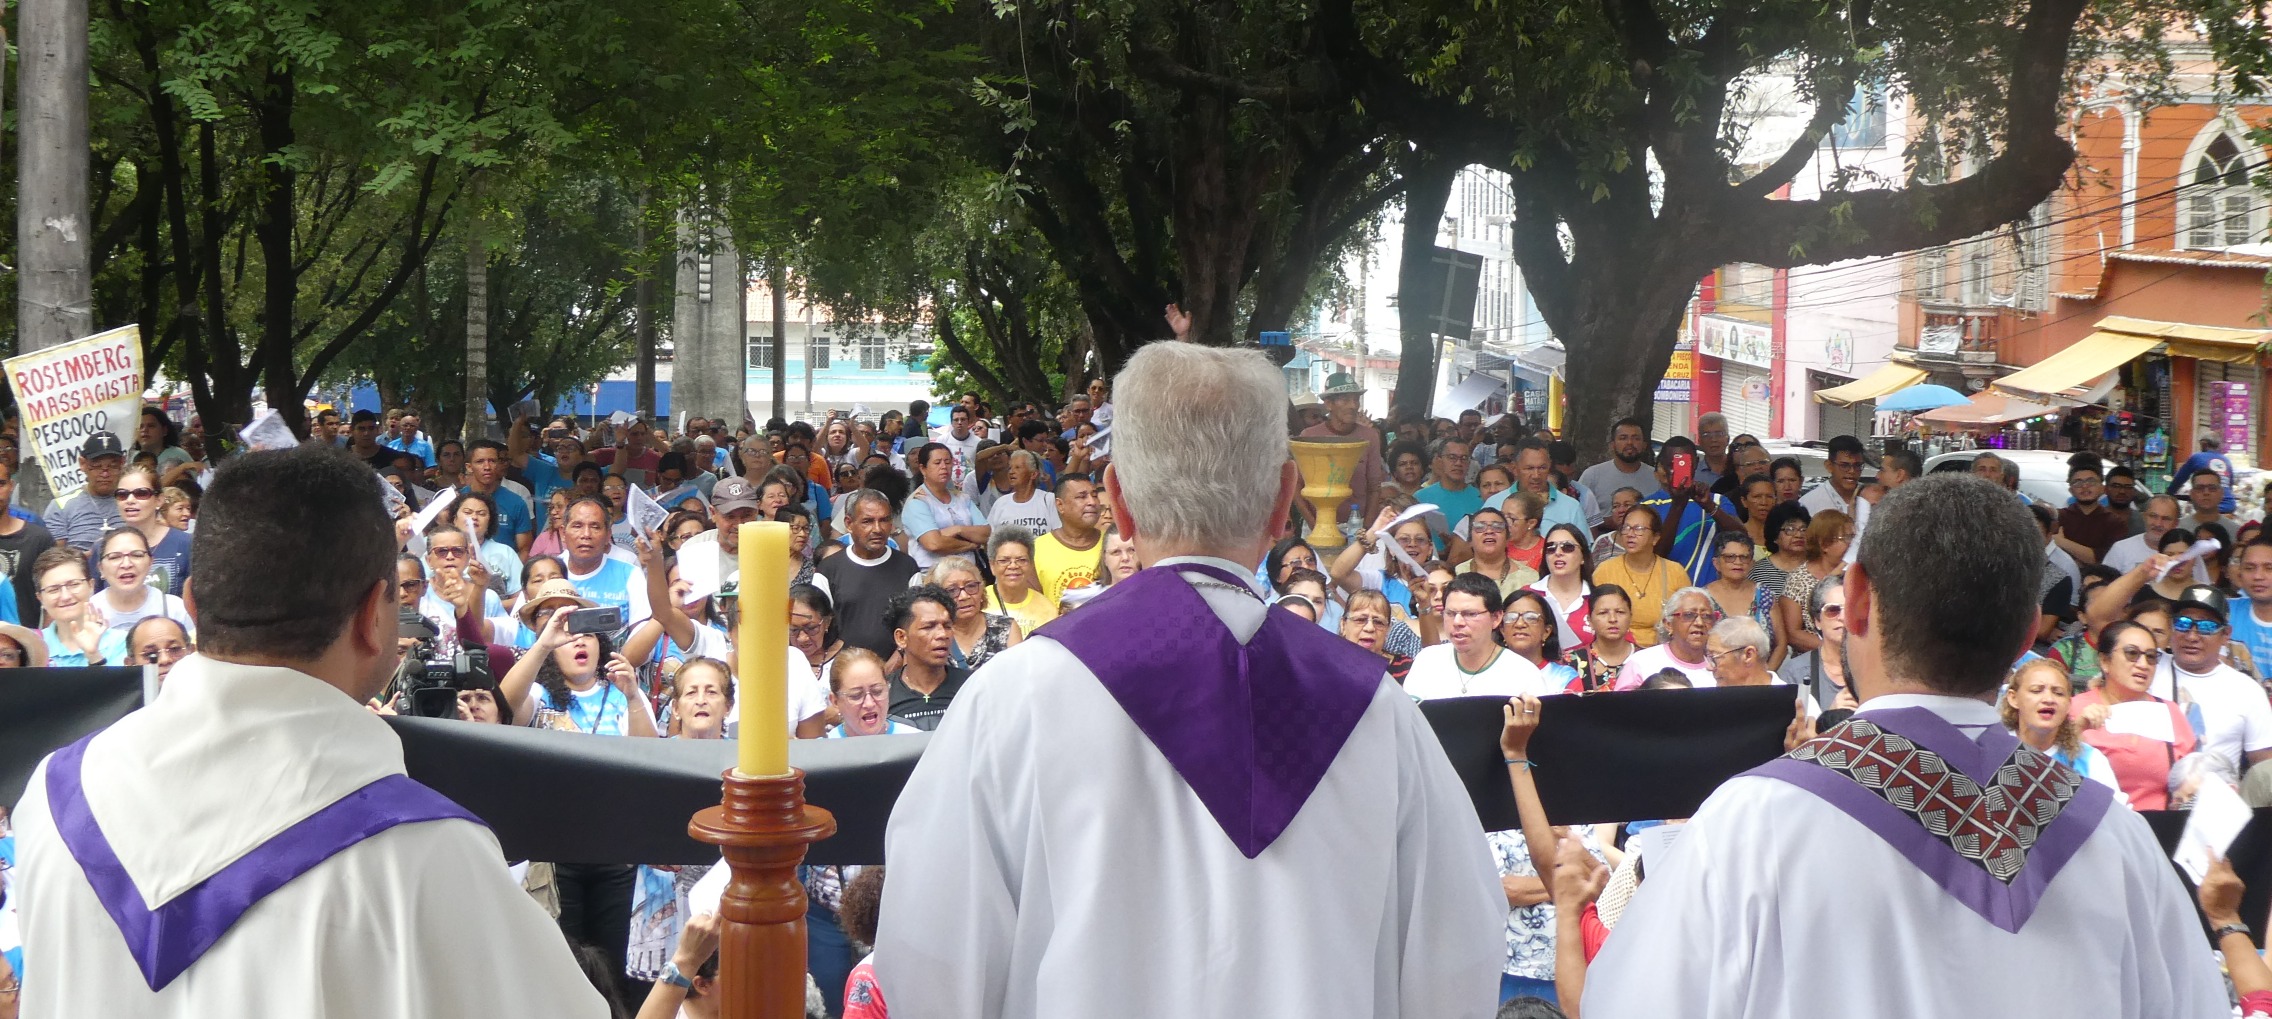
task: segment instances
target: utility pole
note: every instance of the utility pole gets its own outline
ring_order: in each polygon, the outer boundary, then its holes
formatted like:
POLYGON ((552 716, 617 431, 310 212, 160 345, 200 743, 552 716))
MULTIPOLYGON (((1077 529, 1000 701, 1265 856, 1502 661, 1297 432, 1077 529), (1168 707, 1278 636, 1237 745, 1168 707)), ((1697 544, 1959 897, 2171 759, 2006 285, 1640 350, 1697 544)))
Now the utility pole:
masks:
POLYGON ((488 359, 489 285, 483 210, 481 206, 481 179, 477 174, 470 183, 464 269, 467 289, 464 408, 461 430, 462 440, 468 444, 488 436, 488 359))
POLYGON ((88 16, 87 0, 20 0, 17 43, 19 47, 18 352, 30 352, 66 343, 92 333, 89 192, 90 156, 88 114, 89 91, 88 16))

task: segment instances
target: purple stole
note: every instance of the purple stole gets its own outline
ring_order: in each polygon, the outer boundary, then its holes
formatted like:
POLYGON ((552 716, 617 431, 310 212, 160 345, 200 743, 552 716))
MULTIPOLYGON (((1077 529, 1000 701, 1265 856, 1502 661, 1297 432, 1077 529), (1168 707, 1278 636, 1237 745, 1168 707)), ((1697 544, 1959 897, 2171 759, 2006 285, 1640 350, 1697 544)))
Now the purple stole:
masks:
POLYGON ((1816 795, 1865 826, 1955 898, 1996 927, 2015 934, 2026 924, 2051 882, 2093 832, 2113 801, 2112 791, 2021 743, 1999 725, 1989 725, 1976 739, 1924 707, 1864 711, 1782 757, 1747 773, 1786 781, 1816 795))
POLYGON ((1270 606, 1261 628, 1243 646, 1181 574, 1196 572, 1252 592, 1249 579, 1206 564, 1186 563, 1140 570, 1075 611, 1042 626, 1035 633, 1055 640, 1091 671, 1190 787, 1226 834, 1249 860, 1259 855, 1287 828, 1322 778, 1380 688, 1386 669, 1385 660, 1285 610, 1270 606))
POLYGON ((87 805, 81 781, 82 759, 91 736, 56 752, 48 762, 46 785, 49 808, 63 844, 80 865, 98 899, 123 934, 129 950, 153 992, 161 990, 205 953, 259 900, 333 856, 396 825, 445 819, 480 820, 442 795, 400 773, 379 778, 295 824, 156 909, 149 909, 87 805))

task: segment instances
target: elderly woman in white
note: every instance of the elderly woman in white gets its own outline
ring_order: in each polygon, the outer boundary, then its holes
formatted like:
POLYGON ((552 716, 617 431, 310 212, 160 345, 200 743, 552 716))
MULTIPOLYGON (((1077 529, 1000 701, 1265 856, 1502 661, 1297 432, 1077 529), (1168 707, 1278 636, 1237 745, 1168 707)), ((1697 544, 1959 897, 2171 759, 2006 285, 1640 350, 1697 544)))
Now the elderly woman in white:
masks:
POLYGON ((1712 666, 1706 655, 1706 643, 1712 627, 1723 619, 1717 602, 1701 587, 1690 586, 1679 589, 1665 599, 1658 623, 1659 643, 1636 652, 1626 661, 1615 686, 1617 690, 1636 689, 1651 676, 1667 668, 1675 669, 1688 676, 1694 688, 1717 686, 1712 666))

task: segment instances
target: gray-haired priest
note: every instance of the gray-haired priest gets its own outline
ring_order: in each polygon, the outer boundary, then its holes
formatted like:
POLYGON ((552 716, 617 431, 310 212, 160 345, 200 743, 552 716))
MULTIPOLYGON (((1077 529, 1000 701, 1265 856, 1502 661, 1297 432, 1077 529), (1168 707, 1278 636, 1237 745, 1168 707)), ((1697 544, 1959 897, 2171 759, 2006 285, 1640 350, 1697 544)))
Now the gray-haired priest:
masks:
POLYGON ((1375 656, 1286 611, 1267 608, 1252 579, 1300 483, 1288 456, 1283 379, 1259 354, 1164 341, 1145 346, 1116 379, 1115 462, 1104 481, 1120 530, 1132 536, 1145 568, 989 662, 955 701, 895 808, 888 834, 889 869, 875 959, 878 978, 895 1019, 1186 1016, 1488 1017, 1496 1010, 1507 904, 1473 808, 1430 729, 1375 656))
POLYGON ((2042 532, 2009 491, 1969 476, 1938 475, 1903 485, 1880 501, 1845 582, 1848 669, 1862 702, 1859 713, 1785 756, 1724 785, 1698 810, 1660 867, 1653 866, 1586 977, 1584 1019, 1765 1019, 1980 1016, 2209 1018, 2233 1014, 2194 907, 2145 821, 2102 786, 2022 743, 2004 727, 1994 701, 2035 631, 2044 558, 2042 532))

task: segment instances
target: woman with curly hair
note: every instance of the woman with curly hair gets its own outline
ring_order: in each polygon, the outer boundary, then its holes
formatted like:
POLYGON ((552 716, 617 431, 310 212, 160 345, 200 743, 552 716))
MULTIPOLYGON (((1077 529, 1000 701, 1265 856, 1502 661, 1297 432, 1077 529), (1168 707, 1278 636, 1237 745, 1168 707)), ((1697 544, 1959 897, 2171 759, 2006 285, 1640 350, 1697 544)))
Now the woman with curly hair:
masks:
POLYGON ((2081 741, 2082 724, 2069 713, 2073 693, 2067 672, 2051 659, 2034 659, 2012 670, 1999 705, 2002 721, 2026 745, 2065 764, 2083 776, 2120 790, 2111 763, 2101 751, 2081 741))

